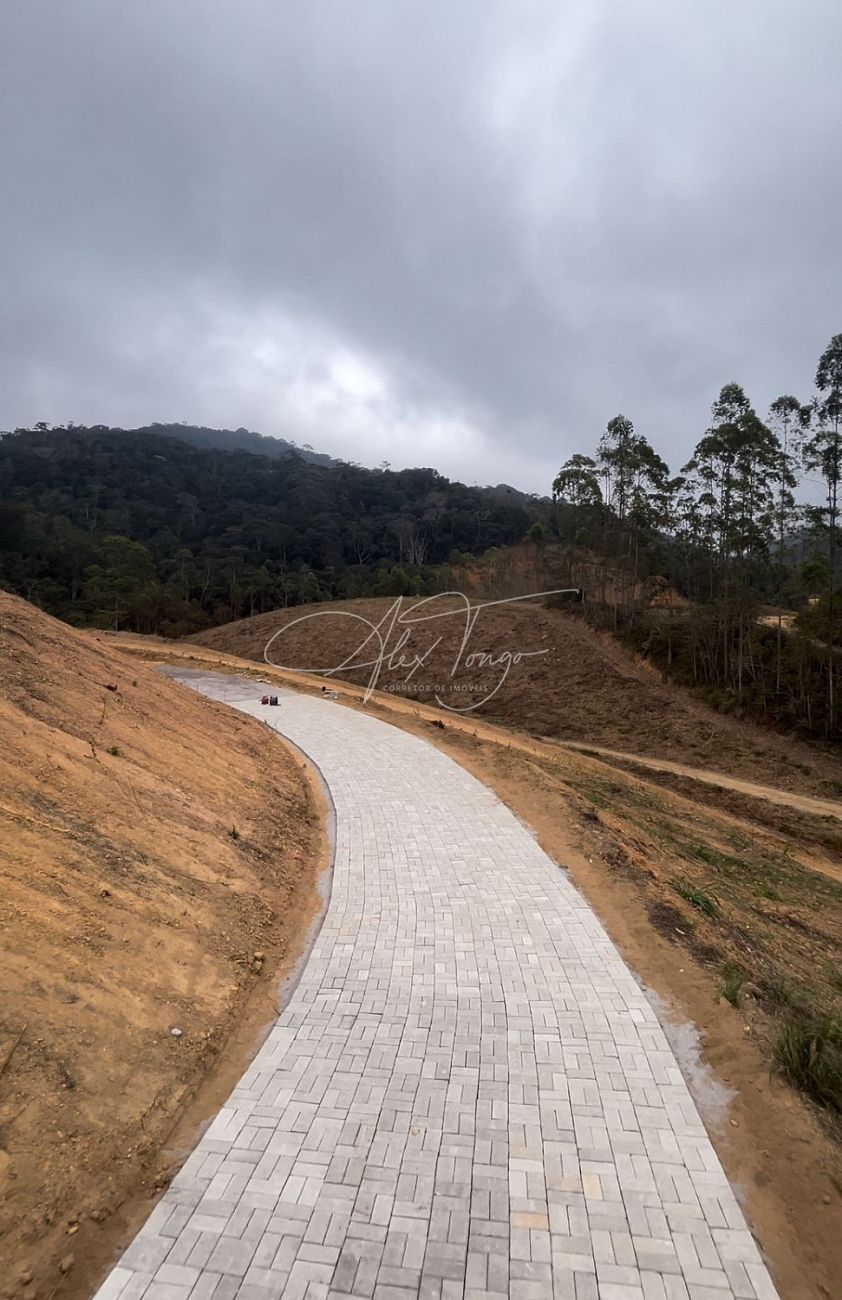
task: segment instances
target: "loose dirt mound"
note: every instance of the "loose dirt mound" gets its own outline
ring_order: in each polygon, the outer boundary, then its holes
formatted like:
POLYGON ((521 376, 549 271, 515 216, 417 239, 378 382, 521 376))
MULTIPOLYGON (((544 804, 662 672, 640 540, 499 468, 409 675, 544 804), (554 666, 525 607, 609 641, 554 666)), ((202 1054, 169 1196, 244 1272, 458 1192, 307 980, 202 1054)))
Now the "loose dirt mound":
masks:
POLYGON ((319 819, 300 763, 256 723, 193 695, 106 644, 68 628, 13 597, 0 593, 0 949, 0 1294, 30 1296, 91 1294, 98 1271, 113 1255, 116 1209, 163 1181, 160 1149, 201 1079, 213 1069, 234 1025, 251 1018, 251 1037, 271 1017, 275 973, 288 948, 295 946, 314 910, 319 819))
POLYGON ((656 758, 666 758, 791 790, 836 796, 842 786, 842 767, 833 757, 813 747, 712 711, 638 662, 609 637, 599 635, 574 616, 527 601, 486 605, 466 636, 469 614, 451 600, 434 601, 408 614, 417 601, 404 599, 400 606, 404 618, 437 613, 445 615, 422 622, 402 623, 395 619, 395 600, 364 599, 271 612, 197 634, 189 640, 221 652, 262 661, 267 641, 282 628, 268 652, 276 665, 311 670, 339 667, 337 676, 362 685, 371 678, 372 668, 358 666, 377 657, 383 640, 386 655, 376 685, 382 689, 463 710, 481 702, 471 715, 536 735, 597 745, 656 758))

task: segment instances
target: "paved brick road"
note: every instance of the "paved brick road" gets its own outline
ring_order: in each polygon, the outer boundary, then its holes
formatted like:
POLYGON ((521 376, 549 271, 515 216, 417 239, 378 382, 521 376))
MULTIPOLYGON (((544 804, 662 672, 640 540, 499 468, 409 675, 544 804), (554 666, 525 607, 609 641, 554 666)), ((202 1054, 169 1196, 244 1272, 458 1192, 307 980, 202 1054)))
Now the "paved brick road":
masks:
POLYGON ((331 792, 336 814, 335 866, 330 907, 300 982, 254 1063, 98 1294, 100 1300, 264 1300, 358 1296, 378 1300, 503 1300, 726 1300, 774 1300, 776 1294, 652 1008, 585 901, 497 797, 434 748, 376 720, 321 699, 284 693, 280 708, 261 708, 254 684, 196 677, 193 684, 269 721, 316 761, 331 792))

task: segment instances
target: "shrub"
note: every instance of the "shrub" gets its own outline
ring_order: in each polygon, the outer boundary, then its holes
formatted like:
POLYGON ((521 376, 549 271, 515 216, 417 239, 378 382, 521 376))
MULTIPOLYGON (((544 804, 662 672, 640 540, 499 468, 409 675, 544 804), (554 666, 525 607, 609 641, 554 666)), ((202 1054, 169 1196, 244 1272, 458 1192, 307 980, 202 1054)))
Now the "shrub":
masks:
POLYGON ((739 1006, 740 992, 746 978, 745 973, 738 967, 730 963, 725 965, 720 988, 721 995, 734 1007, 739 1006))
POLYGON ((812 1098, 818 1104, 830 1110, 842 1111, 842 1024, 834 1018, 822 1018, 815 1020, 789 1019, 781 1026, 775 1044, 775 1060, 781 1072, 788 1081, 812 1098))
POLYGON ((702 890, 685 882, 675 880, 671 882, 676 892, 694 907, 710 918, 717 917, 719 909, 713 898, 702 890))

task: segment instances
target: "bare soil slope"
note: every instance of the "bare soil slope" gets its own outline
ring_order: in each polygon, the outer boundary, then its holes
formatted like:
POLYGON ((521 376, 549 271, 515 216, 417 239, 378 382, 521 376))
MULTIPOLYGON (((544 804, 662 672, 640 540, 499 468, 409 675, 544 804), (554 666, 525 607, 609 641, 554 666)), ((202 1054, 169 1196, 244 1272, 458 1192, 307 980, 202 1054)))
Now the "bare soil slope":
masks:
POLYGON ((167 1179, 159 1151, 201 1080, 222 1063, 233 1026, 252 1021, 247 1053, 258 1028, 272 1016, 275 973, 317 907, 314 883, 319 856, 317 808, 300 761, 253 721, 191 694, 105 642, 69 629, 16 598, 0 593, 0 1274, 0 1294, 26 1297, 88 1295, 114 1251, 115 1211, 167 1179))
MULTIPOLYGON (((527 601, 488 605, 478 615, 460 656, 467 614, 451 601, 438 602, 416 610, 417 615, 449 611, 446 616, 408 625, 392 622, 393 600, 385 598, 330 603, 268 613, 202 632, 189 640, 217 651, 262 661, 267 641, 281 629, 269 652, 275 664, 309 671, 342 666, 335 676, 363 685, 371 678, 372 668, 358 666, 375 658, 381 648, 369 625, 378 625, 386 655, 376 686, 433 705, 436 695, 450 707, 462 709, 483 701, 469 717, 497 722, 532 735, 585 743, 656 758, 666 758, 785 789, 834 797, 842 790, 842 764, 817 747, 714 712, 637 660, 609 637, 599 635, 574 616, 527 601), (424 661, 413 668, 416 656, 424 661)), ((418 601, 403 599, 404 613, 418 601)))

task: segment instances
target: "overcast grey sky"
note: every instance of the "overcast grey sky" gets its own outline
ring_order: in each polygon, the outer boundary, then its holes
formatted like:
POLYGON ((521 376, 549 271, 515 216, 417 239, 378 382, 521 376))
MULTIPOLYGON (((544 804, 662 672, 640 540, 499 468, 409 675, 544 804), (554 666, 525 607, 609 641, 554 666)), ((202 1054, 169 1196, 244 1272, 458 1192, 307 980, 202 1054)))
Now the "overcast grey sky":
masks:
POLYGON ((828 0, 160 0, 4 0, 0 17, 0 184, 0 428, 44 420, 130 424, 174 420, 259 429, 362 463, 425 464, 472 482, 507 481, 542 492, 567 454, 592 447, 609 417, 622 410, 675 466, 703 432, 711 402, 722 383, 737 378, 761 412, 783 390, 809 397, 817 356, 842 325, 842 1, 828 0))

